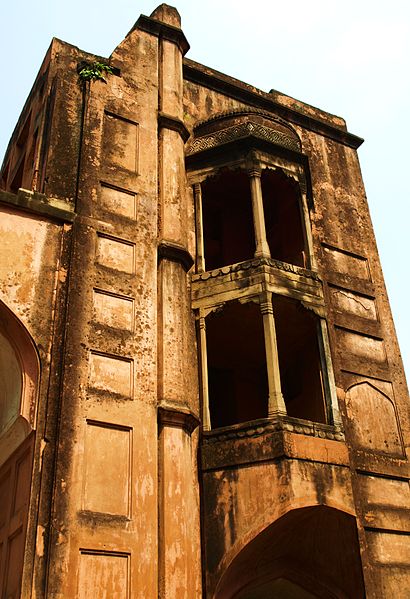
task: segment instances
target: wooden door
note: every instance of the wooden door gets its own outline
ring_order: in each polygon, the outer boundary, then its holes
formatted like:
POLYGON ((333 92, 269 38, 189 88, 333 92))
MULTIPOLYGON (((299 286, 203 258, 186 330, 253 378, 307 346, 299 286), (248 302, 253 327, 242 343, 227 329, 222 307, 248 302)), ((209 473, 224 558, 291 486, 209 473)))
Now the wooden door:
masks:
POLYGON ((25 542, 30 494, 34 440, 33 432, 8 459, 0 469, 0 583, 1 599, 20 599, 20 592, 23 569, 25 542))

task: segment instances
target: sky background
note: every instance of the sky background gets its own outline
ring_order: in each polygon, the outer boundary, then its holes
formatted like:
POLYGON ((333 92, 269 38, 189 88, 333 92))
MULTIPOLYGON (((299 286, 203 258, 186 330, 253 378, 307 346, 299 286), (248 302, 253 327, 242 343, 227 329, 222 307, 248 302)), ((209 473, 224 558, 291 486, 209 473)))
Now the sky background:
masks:
MULTIPOLYGON (((176 0, 175 4, 182 17, 182 28, 191 46, 188 57, 267 91, 272 88, 345 118, 349 131, 366 139, 358 152, 388 292, 407 374, 410 370, 410 311, 406 297, 410 290, 407 243, 410 239, 409 177, 410 173, 410 119, 408 115, 410 92, 410 0, 294 0, 290 2, 261 0, 246 1, 238 0, 176 0)), ((90 52, 107 57, 129 31, 141 13, 148 15, 157 7, 156 1, 106 0, 20 0, 7 3, 3 0, 1 9, 2 33, 0 39, 0 54, 2 58, 2 90, 0 94, 0 160, 2 160, 8 141, 52 37, 57 37, 90 52)))

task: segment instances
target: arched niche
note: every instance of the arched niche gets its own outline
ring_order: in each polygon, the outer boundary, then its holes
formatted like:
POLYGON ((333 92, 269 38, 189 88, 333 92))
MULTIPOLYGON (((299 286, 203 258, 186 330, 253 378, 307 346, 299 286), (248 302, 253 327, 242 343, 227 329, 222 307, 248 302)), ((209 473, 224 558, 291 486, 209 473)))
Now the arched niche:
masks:
POLYGON ((321 505, 294 509, 285 514, 265 529, 247 544, 229 565, 218 583, 213 599, 261 599, 267 597, 271 599, 362 599, 365 595, 356 522, 355 517, 340 510, 321 505))
POLYGON ((37 389, 39 381, 39 360, 35 345, 29 333, 22 323, 4 303, 0 300, 0 466, 5 461, 30 433, 35 427, 37 389))
POLYGON ((395 407, 391 399, 370 383, 366 382, 361 382, 349 388, 346 394, 346 410, 349 426, 351 441, 356 448, 402 456, 403 450, 398 424, 395 407))

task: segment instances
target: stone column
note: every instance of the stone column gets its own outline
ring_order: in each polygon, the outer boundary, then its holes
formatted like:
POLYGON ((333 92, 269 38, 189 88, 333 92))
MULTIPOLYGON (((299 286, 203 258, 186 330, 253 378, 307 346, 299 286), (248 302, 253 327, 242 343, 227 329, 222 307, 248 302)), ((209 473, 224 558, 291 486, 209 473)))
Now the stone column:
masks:
POLYGON ((202 392, 202 422, 203 430, 207 431, 211 429, 211 424, 209 404, 208 372, 207 361, 206 323, 205 318, 200 310, 199 327, 200 363, 201 382, 202 392))
POLYGON ((308 253, 308 263, 306 267, 311 269, 316 270, 317 267, 313 249, 313 242, 310 222, 308 205, 307 200, 306 193, 302 192, 301 195, 301 211, 303 220, 304 232, 304 236, 306 244, 306 248, 308 253))
POLYGON ((286 415, 286 408, 281 389, 280 372, 277 345, 275 325, 272 302, 272 293, 266 291, 260 298, 260 305, 263 321, 267 369, 269 390, 268 411, 268 416, 273 417, 279 415, 286 415))
POLYGON ((266 231, 264 215, 263 204, 261 181, 261 169, 257 167, 251 167, 248 171, 250 181, 252 204, 256 248, 254 256, 257 258, 263 257, 270 258, 270 251, 266 236, 266 231))
POLYGON ((158 191, 159 198, 158 241, 158 347, 157 376, 159 437, 158 442, 158 514, 159 518, 158 537, 158 599, 196 599, 201 596, 200 522, 198 477, 194 457, 197 453, 198 434, 192 432, 199 407, 199 395, 197 385, 197 357, 195 349, 195 325, 189 290, 187 273, 193 262, 189 250, 189 238, 194 226, 187 192, 184 145, 189 135, 183 121, 183 55, 189 47, 180 27, 180 17, 176 9, 162 3, 152 14, 146 27, 158 33, 158 105, 151 110, 158 108, 158 191))
POLYGON ((318 332, 319 338, 319 352, 320 350, 322 364, 325 369, 324 376, 323 377, 328 398, 330 402, 330 409, 333 422, 331 423, 337 426, 342 426, 342 422, 339 410, 336 387, 331 356, 327 325, 325 318, 319 318, 318 332))
POLYGON ((194 191, 195 205, 196 235, 196 272, 199 273, 205 271, 206 266, 205 265, 204 244, 203 227, 202 197, 201 183, 196 183, 193 187, 194 191))

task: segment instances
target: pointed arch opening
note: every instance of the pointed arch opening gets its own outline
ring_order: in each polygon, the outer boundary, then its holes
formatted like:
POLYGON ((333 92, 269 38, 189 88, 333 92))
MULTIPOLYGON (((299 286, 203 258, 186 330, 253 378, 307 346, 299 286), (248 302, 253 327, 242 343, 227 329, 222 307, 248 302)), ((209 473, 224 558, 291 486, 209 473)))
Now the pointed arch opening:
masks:
POLYGON ((0 507, 0 588, 3 597, 20 597, 25 555, 26 534, 28 519, 32 476, 35 430, 37 390, 39 379, 39 361, 34 343, 23 324, 4 303, 0 301, 0 507))
POLYGON ((268 527, 242 549, 228 567, 218 585, 213 599, 261 599, 267 597, 273 599, 363 599, 365 595, 357 530, 356 519, 351 515, 336 509, 321 505, 291 510, 268 527))
POLYGON ((22 321, 0 300, 0 466, 29 434, 35 428, 37 392, 40 372, 38 355, 34 342, 22 321))

